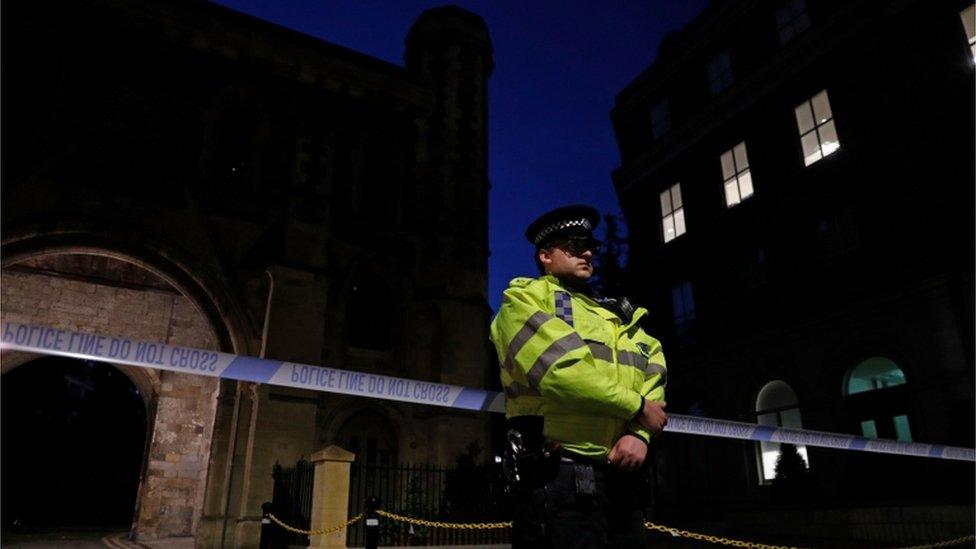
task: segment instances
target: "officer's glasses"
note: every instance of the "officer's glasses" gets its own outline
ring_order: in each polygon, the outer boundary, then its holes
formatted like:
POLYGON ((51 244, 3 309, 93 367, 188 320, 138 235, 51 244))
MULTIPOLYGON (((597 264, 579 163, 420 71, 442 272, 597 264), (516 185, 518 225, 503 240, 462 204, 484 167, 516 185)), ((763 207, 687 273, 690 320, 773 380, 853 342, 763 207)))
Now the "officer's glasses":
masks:
POLYGON ((578 257, 586 251, 590 251, 594 254, 598 253, 601 247, 601 242, 593 238, 573 238, 569 239, 561 240, 555 242, 554 246, 561 249, 574 257, 578 257))

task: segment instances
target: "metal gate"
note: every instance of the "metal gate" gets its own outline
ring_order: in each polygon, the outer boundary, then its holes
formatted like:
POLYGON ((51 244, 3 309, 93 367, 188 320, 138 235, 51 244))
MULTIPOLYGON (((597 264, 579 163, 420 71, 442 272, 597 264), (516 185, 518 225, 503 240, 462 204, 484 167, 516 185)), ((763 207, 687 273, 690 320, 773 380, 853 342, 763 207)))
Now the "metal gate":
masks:
MULTIPOLYGON (((278 462, 274 466, 272 474, 274 481, 272 503, 272 511, 281 521, 307 531, 310 527, 312 495, 314 476, 314 465, 303 459, 297 462, 293 468, 283 468, 278 462)), ((309 547, 309 538, 305 535, 292 533, 277 527, 269 530, 271 539, 262 541, 262 545, 272 548, 309 547)))
MULTIPOLYGON (((408 465, 390 466, 353 463, 350 475, 350 516, 354 516, 364 511, 366 497, 373 496, 380 498, 380 509, 417 518, 449 522, 494 522, 511 520, 510 506, 506 505, 502 481, 490 466, 460 462, 456 468, 446 468, 429 465, 408 465)), ((379 545, 384 546, 495 544, 510 543, 510 530, 455 530, 411 526, 381 519, 379 545)), ((347 547, 360 547, 364 545, 365 525, 362 521, 349 528, 347 536, 347 547)))

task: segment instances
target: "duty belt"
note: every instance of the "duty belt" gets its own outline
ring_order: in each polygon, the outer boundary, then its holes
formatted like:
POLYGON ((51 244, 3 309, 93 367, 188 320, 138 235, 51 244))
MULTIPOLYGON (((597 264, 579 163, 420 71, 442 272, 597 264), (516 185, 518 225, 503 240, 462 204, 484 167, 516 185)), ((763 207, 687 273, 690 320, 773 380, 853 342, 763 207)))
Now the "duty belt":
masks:
POLYGON ((514 429, 510 429, 507 434, 508 444, 502 464, 505 477, 510 487, 517 487, 522 480, 522 473, 525 468, 537 469, 541 463, 552 461, 558 461, 561 453, 560 445, 551 442, 547 442, 537 449, 526 449, 523 443, 522 433, 514 429))

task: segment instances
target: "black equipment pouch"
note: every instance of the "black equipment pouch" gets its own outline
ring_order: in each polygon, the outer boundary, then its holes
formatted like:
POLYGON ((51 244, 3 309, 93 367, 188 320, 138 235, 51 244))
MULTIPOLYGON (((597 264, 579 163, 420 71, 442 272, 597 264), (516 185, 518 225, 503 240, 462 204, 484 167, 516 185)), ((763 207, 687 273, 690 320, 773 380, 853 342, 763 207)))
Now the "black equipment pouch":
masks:
POLYGON ((602 307, 612 312, 622 319, 624 324, 628 324, 631 320, 635 311, 635 307, 627 297, 622 297, 618 298, 599 298, 595 299, 602 307))
POLYGON ((531 480, 545 475, 545 470, 558 470, 559 463, 561 458, 561 448, 559 444, 549 441, 533 447, 527 447, 522 433, 515 429, 509 429, 507 436, 509 444, 502 459, 502 470, 507 483, 506 489, 517 488, 527 478, 531 480))
POLYGON ((580 463, 574 463, 574 471, 576 495, 594 495, 596 492, 596 484, 594 470, 592 465, 580 463))

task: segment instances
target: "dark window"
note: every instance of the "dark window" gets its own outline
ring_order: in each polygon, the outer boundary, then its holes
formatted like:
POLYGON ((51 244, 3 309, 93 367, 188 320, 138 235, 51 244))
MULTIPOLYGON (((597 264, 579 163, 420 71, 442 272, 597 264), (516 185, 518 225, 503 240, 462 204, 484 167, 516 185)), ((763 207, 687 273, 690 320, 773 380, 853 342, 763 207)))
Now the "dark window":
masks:
POLYGON ((238 189, 247 183, 248 170, 252 169, 251 162, 254 152, 253 148, 257 127, 253 114, 249 112, 243 107, 234 105, 221 113, 214 160, 215 175, 218 181, 230 188, 238 189))
POLYGON ((342 424, 336 436, 339 445, 356 454, 356 461, 361 464, 386 466, 395 465, 397 461, 398 447, 396 433, 389 420, 381 414, 372 410, 363 410, 354 414, 342 424))
POLYGON ((681 333, 689 328, 695 318, 695 307, 693 295, 692 286, 690 282, 685 282, 672 288, 672 301, 674 316, 675 328, 677 332, 681 333))
POLYGON ((730 55, 727 50, 715 56, 706 66, 706 69, 710 92, 713 97, 717 95, 733 84, 733 75, 730 55))
POLYGON ((347 297, 346 323, 349 346, 384 351, 391 350, 391 314, 392 298, 385 284, 375 276, 362 276, 351 285, 347 297))
POLYGON ((836 214, 817 220, 817 229, 820 236, 819 243, 823 255, 829 257, 837 256, 848 253, 856 249, 861 243, 857 220, 853 212, 847 208, 836 214))
POLYGON ((652 131, 653 138, 657 139, 664 135, 670 129, 671 125, 669 106, 667 99, 662 99, 659 103, 655 104, 651 111, 652 131))
POLYGON ((775 15, 779 39, 781 45, 785 45, 798 35, 810 27, 810 21, 806 9, 805 0, 790 0, 782 5, 776 10, 775 15))

